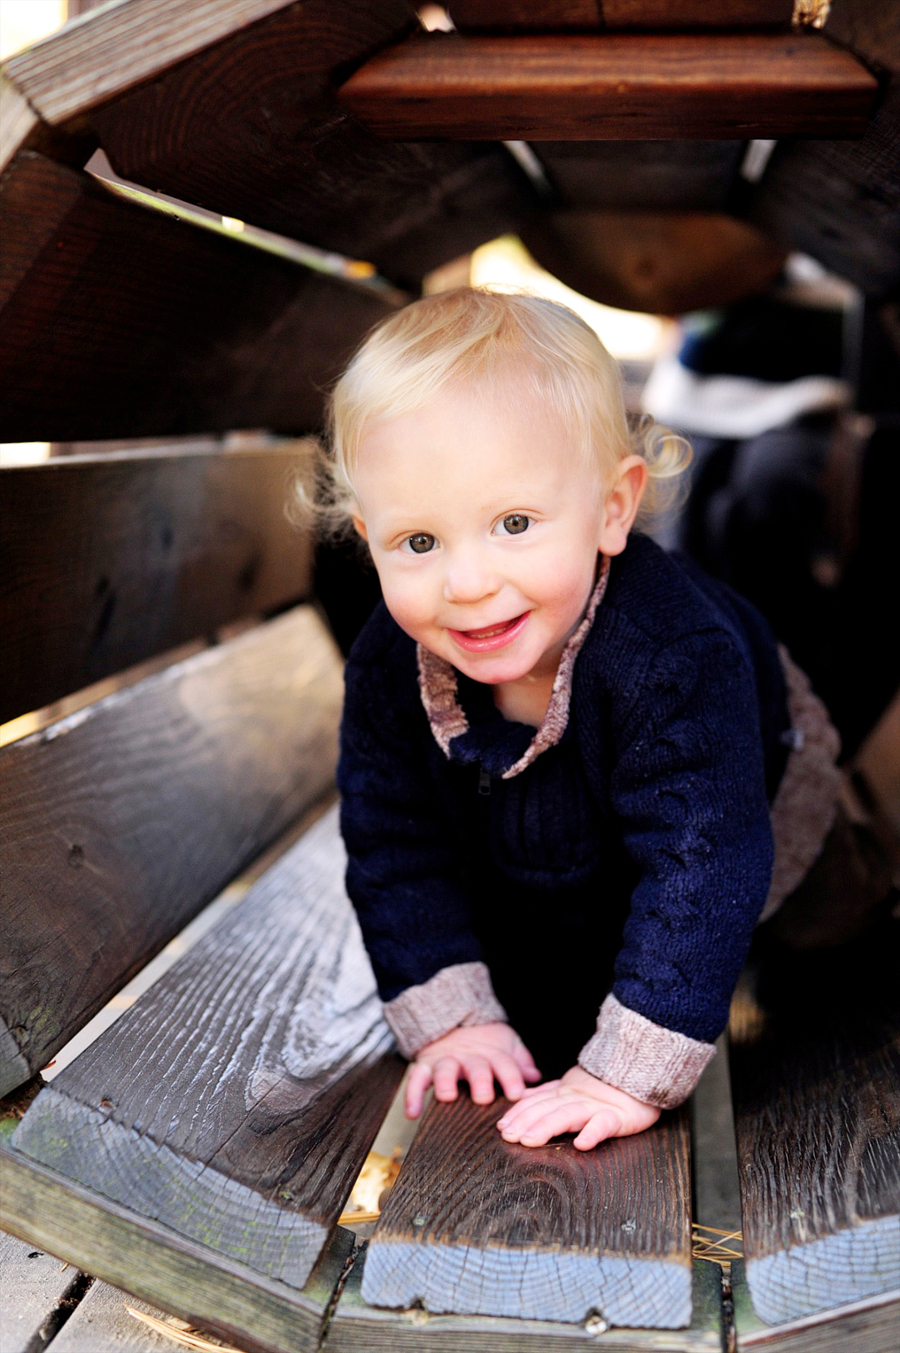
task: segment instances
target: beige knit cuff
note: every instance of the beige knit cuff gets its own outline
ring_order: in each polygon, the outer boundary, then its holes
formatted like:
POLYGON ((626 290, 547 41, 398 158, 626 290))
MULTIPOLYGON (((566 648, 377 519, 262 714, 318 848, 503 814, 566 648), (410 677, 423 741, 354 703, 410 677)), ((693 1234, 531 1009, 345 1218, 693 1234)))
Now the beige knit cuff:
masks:
POLYGON ((659 1025, 624 1006, 611 993, 602 1004, 597 1023, 597 1032, 582 1049, 578 1059, 579 1065, 592 1075, 646 1103, 662 1108, 672 1108, 682 1103, 691 1094, 702 1072, 715 1053, 715 1045, 699 1041, 659 1025))
POLYGON ((457 1027, 507 1021, 506 1013, 494 994, 487 966, 481 961, 446 966, 424 983, 408 988, 384 1006, 384 1015, 403 1055, 409 1059, 413 1059, 422 1047, 457 1027))

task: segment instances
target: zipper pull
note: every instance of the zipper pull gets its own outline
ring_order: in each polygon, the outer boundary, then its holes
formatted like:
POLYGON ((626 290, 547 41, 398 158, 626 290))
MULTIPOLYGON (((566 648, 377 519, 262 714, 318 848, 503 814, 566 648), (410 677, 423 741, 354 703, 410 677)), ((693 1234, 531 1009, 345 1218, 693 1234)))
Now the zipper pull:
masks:
POLYGON ((480 768, 478 787, 478 794, 485 796, 490 794, 491 790, 491 777, 483 765, 480 768))

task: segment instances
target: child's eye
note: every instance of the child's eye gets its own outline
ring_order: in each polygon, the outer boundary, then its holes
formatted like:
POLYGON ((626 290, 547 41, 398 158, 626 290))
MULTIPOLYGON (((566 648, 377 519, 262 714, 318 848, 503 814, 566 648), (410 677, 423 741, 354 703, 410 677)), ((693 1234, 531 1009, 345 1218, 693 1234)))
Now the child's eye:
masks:
POLYGON ((513 535, 520 534, 527 530, 532 520, 524 514, 518 513, 514 513, 506 516, 495 526, 495 531, 500 534, 508 534, 513 535))
POLYGON ((418 554, 423 554, 432 550, 436 543, 435 537, 428 533, 421 532, 416 533, 405 539, 402 543, 401 548, 406 549, 418 554))

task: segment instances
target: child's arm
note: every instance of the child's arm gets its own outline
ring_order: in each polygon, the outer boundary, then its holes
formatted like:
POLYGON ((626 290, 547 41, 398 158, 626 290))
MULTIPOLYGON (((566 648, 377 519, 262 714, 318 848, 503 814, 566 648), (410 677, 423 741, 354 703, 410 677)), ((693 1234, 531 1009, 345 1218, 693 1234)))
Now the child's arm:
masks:
POLYGON ((543 1145, 558 1134, 577 1133, 574 1144, 577 1149, 589 1150, 608 1138, 634 1135, 653 1125, 659 1117, 661 1109, 641 1101, 614 1086, 604 1083, 577 1065, 565 1073, 562 1078, 524 1091, 518 1102, 499 1119, 497 1125, 506 1141, 531 1146, 543 1145))
POLYGON ((422 1109, 425 1091, 433 1084, 436 1099, 450 1102, 458 1097, 458 1082, 463 1079, 468 1082, 473 1102, 490 1105, 494 1099, 494 1081, 498 1081, 507 1099, 518 1100, 525 1092, 525 1082, 535 1083, 540 1076, 529 1051, 509 1024, 496 1022, 454 1029, 422 1048, 417 1054, 408 1076, 405 1097, 406 1114, 410 1118, 418 1117, 422 1109))

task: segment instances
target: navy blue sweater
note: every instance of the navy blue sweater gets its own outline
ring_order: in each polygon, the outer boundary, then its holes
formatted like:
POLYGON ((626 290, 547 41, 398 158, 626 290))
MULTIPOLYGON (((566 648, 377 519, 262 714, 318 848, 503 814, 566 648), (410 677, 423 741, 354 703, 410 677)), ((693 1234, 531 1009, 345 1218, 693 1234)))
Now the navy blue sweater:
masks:
POLYGON ((502 717, 488 687, 458 675, 458 698, 470 726, 444 753, 435 741, 419 694, 416 646, 380 604, 359 636, 348 659, 339 776, 343 833, 349 856, 347 881, 384 1001, 451 965, 485 960, 499 998, 546 1074, 565 1068, 593 1029, 598 1006, 610 987, 621 1004, 670 1030, 711 1043, 726 1023, 730 998, 768 889, 773 861, 769 806, 783 770, 789 717, 776 643, 762 617, 743 599, 637 533, 611 565, 608 587, 575 664, 568 722, 562 738, 513 779, 499 779, 524 753, 536 730, 502 717))

